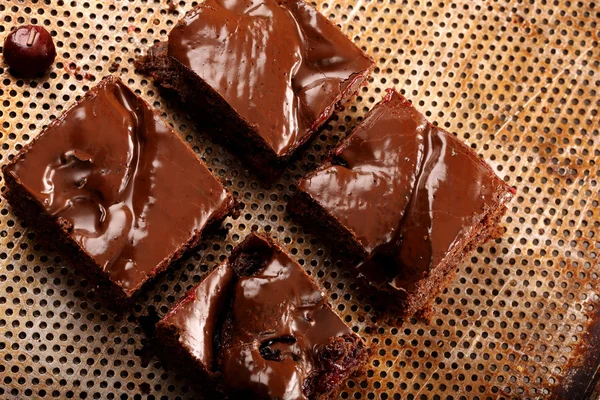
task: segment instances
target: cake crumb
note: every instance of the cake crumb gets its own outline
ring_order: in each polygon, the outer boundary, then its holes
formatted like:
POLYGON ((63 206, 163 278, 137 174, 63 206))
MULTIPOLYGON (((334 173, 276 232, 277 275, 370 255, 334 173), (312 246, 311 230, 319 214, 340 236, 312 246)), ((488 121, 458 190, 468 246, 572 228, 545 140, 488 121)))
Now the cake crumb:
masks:
POLYGON ((118 62, 114 61, 109 67, 108 70, 111 74, 112 73, 116 72, 119 68, 120 64, 118 62))

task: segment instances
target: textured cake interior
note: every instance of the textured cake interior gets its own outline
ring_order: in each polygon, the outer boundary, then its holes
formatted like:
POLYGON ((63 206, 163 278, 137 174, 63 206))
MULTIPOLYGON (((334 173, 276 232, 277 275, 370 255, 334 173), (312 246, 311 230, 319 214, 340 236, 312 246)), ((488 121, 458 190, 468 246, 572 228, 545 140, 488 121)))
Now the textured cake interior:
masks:
POLYGON ((165 102, 151 82, 134 72, 133 61, 156 40, 162 40, 193 3, 181 1, 52 1, 0 1, 0 36, 2 40, 14 24, 42 24, 53 34, 58 54, 55 67, 46 79, 32 82, 13 78, 0 62, 0 163, 4 163, 87 89, 112 70, 161 112, 187 142, 246 205, 239 218, 224 220, 230 232, 212 236, 175 266, 172 272, 158 280, 138 301, 133 312, 119 317, 96 302, 88 284, 51 248, 40 245, 31 228, 22 225, 4 199, 0 199, 0 398, 137 398, 178 399, 199 398, 185 381, 166 369, 148 346, 136 317, 166 313, 187 290, 217 265, 253 229, 275 236, 328 293, 333 309, 376 350, 366 375, 341 387, 341 398, 529 399, 548 397, 554 385, 562 383, 579 352, 599 300, 597 294, 600 244, 599 187, 600 142, 598 93, 600 89, 599 6, 595 1, 554 2, 545 0, 378 1, 330 0, 317 2, 316 6, 377 61, 369 85, 319 133, 280 179, 267 188, 231 154, 216 144, 175 105, 165 102), (342 260, 316 235, 309 235, 290 218, 284 207, 298 178, 312 169, 380 98, 390 85, 402 92, 427 118, 467 142, 518 193, 503 220, 506 231, 501 238, 479 247, 461 264, 456 277, 436 300, 436 311, 430 324, 411 319, 401 326, 370 299, 348 273, 348 260, 342 260))

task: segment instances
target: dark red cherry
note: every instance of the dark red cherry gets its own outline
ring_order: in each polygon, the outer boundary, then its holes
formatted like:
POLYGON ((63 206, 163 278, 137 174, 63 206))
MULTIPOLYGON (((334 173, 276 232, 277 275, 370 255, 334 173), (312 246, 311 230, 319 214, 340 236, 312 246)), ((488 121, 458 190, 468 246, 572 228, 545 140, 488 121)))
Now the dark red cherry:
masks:
POLYGON ((6 63, 9 65, 11 74, 22 77, 32 77, 44 74, 51 66, 56 56, 56 51, 52 37, 48 31, 42 27, 31 25, 24 25, 12 31, 5 40, 3 50, 3 55, 6 63))

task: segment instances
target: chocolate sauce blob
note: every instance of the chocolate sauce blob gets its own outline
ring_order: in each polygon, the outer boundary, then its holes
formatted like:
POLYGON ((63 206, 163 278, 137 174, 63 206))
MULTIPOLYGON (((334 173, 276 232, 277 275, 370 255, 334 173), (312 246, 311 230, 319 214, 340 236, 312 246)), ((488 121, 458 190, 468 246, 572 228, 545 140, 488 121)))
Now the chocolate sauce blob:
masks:
POLYGON ((10 67, 11 74, 21 77, 32 77, 41 75, 48 71, 55 59, 56 55, 56 51, 52 37, 48 31, 42 27, 33 25, 24 25, 12 31, 5 40, 3 50, 3 55, 6 62, 10 67))

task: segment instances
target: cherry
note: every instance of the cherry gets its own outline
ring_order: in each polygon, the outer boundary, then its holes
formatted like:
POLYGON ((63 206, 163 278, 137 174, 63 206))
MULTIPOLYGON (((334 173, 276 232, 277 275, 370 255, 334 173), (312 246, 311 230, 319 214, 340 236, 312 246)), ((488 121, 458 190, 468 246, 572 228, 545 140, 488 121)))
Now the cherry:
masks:
POLYGON ((56 56, 56 52, 52 37, 48 31, 42 27, 31 25, 24 25, 12 31, 7 37, 4 42, 3 55, 6 62, 10 67, 11 74, 23 77, 32 77, 44 74, 51 66, 56 56))

